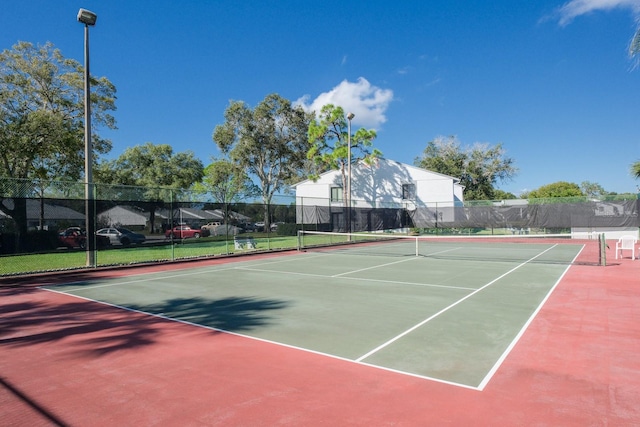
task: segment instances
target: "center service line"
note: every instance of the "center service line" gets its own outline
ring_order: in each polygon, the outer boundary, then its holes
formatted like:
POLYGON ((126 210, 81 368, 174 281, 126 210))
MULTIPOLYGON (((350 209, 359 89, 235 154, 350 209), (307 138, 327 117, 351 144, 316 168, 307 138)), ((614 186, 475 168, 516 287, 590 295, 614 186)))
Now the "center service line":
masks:
POLYGON ((488 283, 448 306, 431 316, 400 334, 377 347, 355 360, 360 362, 388 346, 399 339, 403 337, 454 307, 486 288, 490 286, 499 280, 542 255, 556 246, 558 245, 556 244, 528 260, 522 263, 488 283))

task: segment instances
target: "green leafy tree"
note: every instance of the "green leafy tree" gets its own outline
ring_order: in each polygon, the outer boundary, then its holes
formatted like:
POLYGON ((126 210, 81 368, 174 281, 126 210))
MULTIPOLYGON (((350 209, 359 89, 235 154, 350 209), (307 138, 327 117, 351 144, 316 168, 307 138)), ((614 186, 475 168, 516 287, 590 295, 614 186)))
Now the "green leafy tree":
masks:
POLYGON ((289 185, 300 179, 305 168, 306 154, 310 146, 306 137, 310 116, 301 107, 292 107, 291 102, 275 94, 270 94, 253 109, 241 101, 232 101, 225 111, 225 123, 214 128, 213 140, 221 151, 229 157, 230 161, 257 179, 264 205, 264 221, 267 228, 270 223, 269 207, 274 194, 284 190, 289 185))
MULTIPOLYGON (((49 177, 78 179, 83 171, 84 157, 84 68, 75 60, 67 59, 50 43, 36 47, 26 42, 20 42, 10 50, 4 50, 0 55, 0 141, 2 145, 0 171, 1 177, 18 178, 29 178, 42 173, 35 171, 45 169, 49 177)), ((92 78, 92 140, 96 154, 107 153, 111 148, 110 142, 101 138, 95 131, 99 126, 115 129, 115 120, 108 112, 115 109, 115 87, 105 78, 92 78)))
POLYGON ((170 199, 169 193, 179 194, 201 180, 203 176, 203 166, 201 161, 190 151, 175 153, 170 145, 164 144, 155 145, 149 142, 128 148, 121 156, 114 160, 103 162, 96 168, 95 173, 96 182, 108 184, 126 185, 144 187, 144 199, 151 203, 150 214, 151 232, 154 232, 155 216, 155 208, 163 206, 165 201, 170 199))
POLYGON ((526 194, 526 198, 530 199, 549 198, 576 197, 582 197, 585 195, 577 184, 563 181, 559 181, 554 183, 542 186, 535 190, 530 191, 526 194))
POLYGON ((194 188, 197 192, 211 194, 215 202, 224 205, 225 217, 228 213, 228 204, 242 200, 248 197, 254 197, 260 194, 260 191, 243 169, 240 168, 235 164, 225 159, 214 159, 213 162, 204 169, 204 177, 201 183, 195 183, 194 188))
POLYGON ((590 198, 599 198, 605 196, 609 193, 599 184, 588 181, 583 181, 580 185, 580 189, 582 193, 586 196, 590 198))
MULTIPOLYGON (((311 122, 309 126, 308 137, 311 146, 306 156, 311 162, 310 179, 317 179, 321 173, 331 170, 339 170, 342 178, 342 187, 346 190, 347 184, 348 165, 361 160, 371 164, 378 158, 382 156, 382 152, 373 147, 373 141, 377 135, 375 130, 359 129, 351 137, 351 158, 349 158, 349 143, 348 124, 342 107, 327 104, 320 110, 318 119, 311 122)), ((345 206, 348 206, 349 201, 347 197, 343 197, 345 206)))
MULTIPOLYGON (((50 178, 73 180, 80 178, 84 169, 84 69, 77 61, 64 58, 59 50, 49 43, 36 47, 29 42, 19 42, 10 49, 0 52, 0 148, 0 180, 23 179, 45 181, 50 178)), ((111 143, 98 135, 96 131, 100 126, 115 129, 115 121, 109 112, 115 109, 115 87, 107 78, 91 76, 92 90, 91 94, 94 154, 99 155, 111 150, 111 143)), ((0 204, 0 210, 14 219, 18 228, 16 239, 20 243, 20 236, 27 233, 26 202, 24 198, 15 197, 12 209, 5 204, 0 204)))
POLYGON ((494 195, 493 199, 498 200, 506 200, 517 199, 516 195, 512 193, 503 191, 504 190, 495 189, 493 195, 494 195))
POLYGON ((195 185, 196 190, 203 193, 209 193, 217 203, 226 204, 240 201, 248 197, 255 197, 259 191, 244 170, 240 168, 235 164, 225 159, 214 159, 213 162, 204 169, 204 177, 201 183, 195 185))
POLYGON ((421 157, 416 158, 415 165, 422 168, 454 177, 459 179, 461 184, 465 186, 464 195, 466 200, 491 200, 496 198, 496 193, 495 185, 499 182, 504 182, 513 178, 517 172, 513 159, 507 156, 501 144, 493 145, 477 143, 470 147, 462 147, 456 136, 438 137, 428 143, 421 157))

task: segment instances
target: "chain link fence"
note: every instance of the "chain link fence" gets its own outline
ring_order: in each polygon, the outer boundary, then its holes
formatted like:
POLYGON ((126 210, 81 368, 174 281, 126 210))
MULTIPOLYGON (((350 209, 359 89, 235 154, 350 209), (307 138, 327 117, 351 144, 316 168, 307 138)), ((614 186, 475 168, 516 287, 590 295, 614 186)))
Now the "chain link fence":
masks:
POLYGON ((172 261, 297 248, 297 230, 350 232, 409 231, 431 234, 462 233, 550 233, 583 231, 588 233, 601 227, 638 229, 638 203, 636 198, 612 197, 597 201, 584 198, 532 200, 475 201, 456 206, 446 203, 362 203, 354 201, 351 207, 325 199, 277 195, 269 205, 255 199, 229 203, 217 203, 210 194, 175 189, 93 184, 94 200, 85 200, 86 184, 75 182, 2 179, 0 185, 0 276, 91 267, 172 261), (91 227, 87 228, 87 212, 94 212, 89 219, 91 227), (86 229, 97 231, 87 236, 86 229))

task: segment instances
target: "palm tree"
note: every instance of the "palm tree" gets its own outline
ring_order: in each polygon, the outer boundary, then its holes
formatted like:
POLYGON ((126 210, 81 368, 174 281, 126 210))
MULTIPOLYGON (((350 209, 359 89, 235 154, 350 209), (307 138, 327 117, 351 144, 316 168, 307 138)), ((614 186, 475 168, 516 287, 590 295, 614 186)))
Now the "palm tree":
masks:
POLYGON ((631 172, 634 177, 638 179, 640 179, 640 161, 637 161, 631 165, 631 172))
POLYGON ((640 23, 636 32, 631 41, 629 48, 629 54, 631 58, 638 56, 638 61, 635 65, 640 65, 640 23))

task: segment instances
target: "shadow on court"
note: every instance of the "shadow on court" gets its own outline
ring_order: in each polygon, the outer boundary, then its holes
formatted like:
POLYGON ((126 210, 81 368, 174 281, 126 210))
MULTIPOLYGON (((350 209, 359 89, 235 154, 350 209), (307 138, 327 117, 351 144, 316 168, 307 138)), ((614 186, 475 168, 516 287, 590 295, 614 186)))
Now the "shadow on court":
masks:
POLYGON ((140 318, 134 318, 128 313, 118 313, 107 307, 98 305, 92 302, 79 300, 70 301, 60 304, 51 304, 38 300, 26 302, 7 303, 11 294, 21 294, 24 302, 24 295, 31 293, 35 295, 41 292, 33 289, 19 291, 3 290, 0 294, 5 303, 1 304, 0 327, 0 348, 8 346, 25 346, 62 341, 67 341, 80 348, 84 352, 94 355, 105 355, 121 350, 150 345, 154 343, 154 338, 157 333, 156 325, 161 319, 155 319, 148 322, 140 322, 140 318))
MULTIPOLYGON (((63 341, 71 348, 92 357, 106 355, 123 350, 130 350, 154 344, 162 326, 167 321, 157 317, 151 317, 125 310, 115 310, 111 307, 90 301, 60 297, 65 300, 55 303, 39 298, 43 292, 35 289, 2 289, 0 293, 0 348, 19 347, 63 341), (33 294, 32 299, 26 294, 33 294)), ((201 298, 178 298, 151 305, 129 307, 134 309, 228 331, 245 331, 268 323, 270 318, 266 312, 286 307, 286 301, 240 297, 233 297, 216 300, 201 298)))
POLYGON ((214 300, 198 297, 192 298, 177 298, 150 305, 138 306, 131 306, 133 309, 184 321, 217 329, 234 332, 245 332, 261 326, 269 325, 271 317, 267 314, 269 311, 282 309, 288 306, 287 301, 271 299, 263 299, 248 297, 228 297, 214 300))

